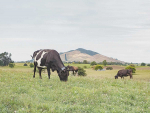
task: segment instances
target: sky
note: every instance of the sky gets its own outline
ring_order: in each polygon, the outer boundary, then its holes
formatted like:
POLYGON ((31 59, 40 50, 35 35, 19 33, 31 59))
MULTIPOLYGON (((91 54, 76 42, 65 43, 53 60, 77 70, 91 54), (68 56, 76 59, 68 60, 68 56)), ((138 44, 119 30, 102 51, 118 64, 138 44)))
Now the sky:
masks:
POLYGON ((54 49, 59 52, 64 52, 81 48, 94 51, 106 56, 116 58, 119 60, 131 63, 150 63, 150 0, 23 0, 0 0, 0 53, 7 52, 12 54, 12 60, 17 61, 22 61, 31 60, 31 55, 33 55, 33 52, 40 49, 54 49))

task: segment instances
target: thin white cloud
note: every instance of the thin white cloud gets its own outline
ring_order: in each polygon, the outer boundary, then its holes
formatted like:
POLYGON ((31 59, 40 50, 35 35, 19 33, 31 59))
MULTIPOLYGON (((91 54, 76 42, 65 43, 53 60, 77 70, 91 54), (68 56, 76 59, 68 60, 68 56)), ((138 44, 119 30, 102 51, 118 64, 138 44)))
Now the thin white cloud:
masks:
POLYGON ((121 60, 129 62, 150 62, 150 60, 145 56, 150 56, 149 46, 150 40, 150 6, 150 1, 148 0, 140 1, 142 0, 122 0, 124 1, 116 0, 115 1, 109 0, 106 1, 102 0, 78 0, 74 1, 64 0, 65 1, 57 0, 58 1, 53 0, 49 1, 49 0, 40 1, 42 0, 28 0, 24 1, 8 0, 0 1, 0 43, 1 47, 0 49, 0 53, 5 51, 12 52, 13 59, 17 61, 21 60, 25 60, 29 59, 30 54, 35 50, 45 48, 55 49, 60 52, 64 51, 63 52, 75 49, 81 47, 86 49, 95 51, 101 54, 121 60))

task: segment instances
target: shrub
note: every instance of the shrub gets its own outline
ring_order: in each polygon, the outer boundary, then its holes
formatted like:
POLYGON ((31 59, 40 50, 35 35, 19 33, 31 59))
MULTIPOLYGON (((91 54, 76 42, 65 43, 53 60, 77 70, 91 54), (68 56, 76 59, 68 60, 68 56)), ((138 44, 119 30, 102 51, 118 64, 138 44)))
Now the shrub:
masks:
POLYGON ((113 70, 113 68, 111 67, 107 67, 106 70, 113 70))
POLYGON ((12 68, 16 65, 13 63, 9 63, 9 67, 12 68))
POLYGON ((133 64, 128 65, 134 67, 136 66, 133 64))
POLYGON ((132 69, 132 73, 135 73, 136 69, 134 68, 136 67, 128 66, 124 69, 132 69))
POLYGON ((99 70, 98 69, 102 70, 103 68, 104 67, 100 65, 96 65, 95 68, 95 70, 99 70))
POLYGON ((30 66, 31 68, 34 67, 33 63, 30 63, 30 66))
POLYGON ((83 68, 79 67, 78 68, 78 76, 86 76, 87 75, 85 70, 83 68))
POLYGON ((93 66, 90 67, 95 70, 95 66, 97 65, 93 65, 93 66))
POLYGON ((24 66, 28 66, 25 62, 24 66))
POLYGON ((150 66, 150 64, 147 64, 147 66, 150 66))

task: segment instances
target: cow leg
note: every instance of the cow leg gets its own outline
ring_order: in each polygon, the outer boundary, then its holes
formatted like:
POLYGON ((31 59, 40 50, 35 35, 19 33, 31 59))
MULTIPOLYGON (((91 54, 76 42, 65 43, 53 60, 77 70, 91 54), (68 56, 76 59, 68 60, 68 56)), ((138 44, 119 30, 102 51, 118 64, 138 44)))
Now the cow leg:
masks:
POLYGON ((74 76, 74 72, 73 70, 73 74, 74 76))
POLYGON ((35 75, 37 63, 35 61, 34 64, 34 73, 33 78, 35 78, 35 75))
POLYGON ((121 80, 123 78, 124 80, 124 76, 121 75, 121 80))
POLYGON ((77 71, 75 71, 75 75, 77 76, 77 71))
POLYGON ((120 74, 121 80, 123 78, 122 74, 121 76, 120 74))
POLYGON ((49 80, 50 78, 50 67, 48 65, 47 69, 48 75, 49 80))
POLYGON ((39 70, 39 75, 40 79, 42 79, 41 74, 42 68, 38 68, 39 70))
POLYGON ((78 71, 76 73, 78 76, 78 71))
POLYGON ((73 71, 69 71, 71 72, 71 75, 73 75, 73 71))
POLYGON ((75 70, 76 75, 77 73, 77 71, 75 70))
POLYGON ((132 74, 128 74, 130 75, 130 79, 134 79, 133 78, 132 74))

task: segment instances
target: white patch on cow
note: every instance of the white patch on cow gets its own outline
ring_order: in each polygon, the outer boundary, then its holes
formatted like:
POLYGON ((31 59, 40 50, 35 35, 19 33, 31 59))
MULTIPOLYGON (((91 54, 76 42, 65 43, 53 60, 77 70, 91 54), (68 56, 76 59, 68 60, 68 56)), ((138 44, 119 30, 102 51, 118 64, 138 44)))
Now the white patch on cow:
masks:
POLYGON ((64 67, 61 69, 64 70, 66 68, 64 67))
POLYGON ((46 68, 46 66, 41 66, 41 59, 43 58, 44 54, 48 53, 49 52, 44 52, 43 50, 43 54, 42 52, 40 59, 36 60, 37 55, 42 51, 40 51, 39 51, 36 56, 34 60, 36 63, 37 61, 37 67, 46 68))
POLYGON ((36 60, 36 58, 38 55, 42 50, 38 52, 34 58, 34 62, 38 62, 36 60))

